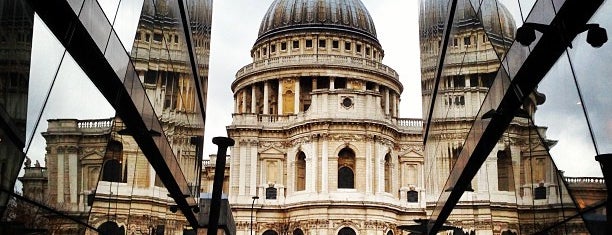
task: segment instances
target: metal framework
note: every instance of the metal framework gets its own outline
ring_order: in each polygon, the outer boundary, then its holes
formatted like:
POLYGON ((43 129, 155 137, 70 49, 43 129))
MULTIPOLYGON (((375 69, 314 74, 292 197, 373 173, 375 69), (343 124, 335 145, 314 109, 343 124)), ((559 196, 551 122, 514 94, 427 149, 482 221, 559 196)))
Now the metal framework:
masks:
MULTIPOLYGON (((586 24, 603 2, 603 0, 584 1, 578 0, 554 1, 561 5, 556 15, 549 16, 545 21, 550 22, 540 37, 535 38, 530 51, 524 46, 517 42, 513 44, 504 59, 489 93, 483 103, 492 106, 492 110, 481 110, 471 129, 455 166, 452 170, 442 193, 428 223, 428 234, 436 234, 442 227, 461 197, 495 145, 515 116, 522 103, 536 87, 564 52, 577 35, 585 30, 586 24), (525 58, 520 58, 523 53, 529 55, 525 58), (468 140, 475 140, 474 142, 467 144, 468 140)), ((542 7, 546 0, 536 2, 534 9, 542 7)), ((450 19, 446 26, 445 34, 452 25, 450 19)), ((439 63, 437 71, 443 70, 443 63, 439 63)), ((431 121, 431 114, 427 123, 431 121)), ((445 49, 448 44, 444 44, 445 49)))
MULTIPOLYGON (((47 0, 43 1, 27 0, 30 5, 66 49, 89 78, 116 111, 128 128, 128 133, 133 136, 144 154, 177 204, 191 226, 195 228, 200 227, 196 216, 192 209, 197 206, 197 201, 191 196, 191 190, 167 139, 161 132, 161 125, 154 112, 150 102, 143 102, 145 92, 126 51, 121 45, 110 48, 112 39, 119 41, 109 22, 96 22, 96 25, 85 25, 81 19, 89 16, 80 17, 76 14, 69 2, 64 0, 47 0), (94 38, 89 32, 98 31, 97 27, 110 27, 110 35, 103 35, 108 38, 94 38), (96 43, 102 40, 106 42, 109 47, 105 54, 96 43), (115 61, 107 58, 109 51, 125 60, 115 61), (135 96, 131 94, 139 94, 143 97, 135 96)), ((99 7, 89 5, 87 10, 102 11, 99 7)), ((195 66, 194 56, 190 52, 191 66, 195 66)), ((97 1, 86 1, 82 4, 97 4, 97 1)), ((197 68, 192 68, 195 73, 197 77, 197 68)), ((181 17, 188 17, 184 11, 181 17)), ((102 12, 88 12, 88 14, 100 13, 102 12)), ((198 97, 202 95, 200 90, 198 97)))

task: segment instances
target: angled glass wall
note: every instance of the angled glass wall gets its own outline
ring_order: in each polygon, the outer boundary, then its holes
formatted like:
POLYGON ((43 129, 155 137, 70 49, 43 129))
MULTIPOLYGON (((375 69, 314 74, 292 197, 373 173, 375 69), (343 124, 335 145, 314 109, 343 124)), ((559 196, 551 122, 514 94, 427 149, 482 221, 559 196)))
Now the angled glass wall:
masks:
MULTIPOLYGON (((538 43, 544 32, 535 31, 534 41, 526 47, 514 41, 517 30, 526 23, 532 24, 555 25, 573 11, 577 22, 593 12, 573 1, 506 1, 502 0, 456 1, 455 12, 449 11, 454 1, 424 1, 420 3, 422 83, 424 103, 426 166, 426 176, 430 227, 442 214, 445 224, 438 230, 453 230, 455 234, 468 234, 490 231, 496 234, 529 234, 541 232, 552 234, 601 234, 605 217, 601 208, 605 199, 605 187, 600 168, 594 156, 606 153, 605 145, 610 142, 610 136, 605 134, 612 115, 597 106, 612 102, 602 91, 608 82, 591 78, 587 83, 579 77, 599 77, 608 70, 603 66, 585 66, 584 61, 605 61, 607 43, 597 49, 587 43, 587 31, 570 42, 555 43, 572 46, 567 51, 559 50, 555 58, 540 52, 538 43), (528 76, 525 63, 531 65, 532 76, 543 80, 540 84, 527 92, 521 90, 528 76), (504 112, 500 105, 515 93, 520 101, 518 111, 504 112), (546 61, 527 63, 535 55, 552 61, 549 66, 546 61), (495 129, 499 119, 507 120, 507 126, 495 129), (467 182, 464 172, 474 172, 467 182), (452 209, 449 214, 442 213, 449 204, 452 209), (467 110, 463 107, 480 107, 475 110, 467 110), (453 14, 454 18, 449 22, 448 14, 453 14), (483 145, 491 146, 483 153, 483 145), (456 187, 462 190, 456 197, 456 187)), ((596 23, 605 28, 607 17, 599 16, 610 3, 606 0, 589 23, 596 23)))
POLYGON ((0 197, 9 207, 0 224, 0 233, 14 233, 93 234, 100 233, 182 234, 184 229, 200 226, 195 215, 200 189, 200 173, 207 83, 212 1, 97 1, 93 0, 34 2, 2 1, 2 41, 15 41, 3 53, 22 53, 17 56, 8 56, 1 71, 3 88, 11 88, 1 97, 11 99, 8 105, 15 120, 2 119, 18 123, 14 128, 23 130, 21 144, 10 143, 16 155, 10 159, 11 166, 2 158, 2 173, 13 178, 2 176, 3 191, 0 197), (25 210, 42 218, 35 222, 24 220, 25 210), (25 167, 16 187, 12 189, 24 158, 25 167))

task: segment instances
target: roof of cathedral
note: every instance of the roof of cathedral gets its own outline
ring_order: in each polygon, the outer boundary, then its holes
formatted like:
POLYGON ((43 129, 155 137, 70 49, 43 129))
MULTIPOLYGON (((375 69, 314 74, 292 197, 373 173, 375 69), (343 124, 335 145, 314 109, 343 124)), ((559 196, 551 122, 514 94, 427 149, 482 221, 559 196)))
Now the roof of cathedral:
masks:
MULTIPOLYGON (((516 26, 511 13, 503 4, 495 0, 474 1, 468 0, 458 0, 455 15, 454 25, 461 27, 472 27, 484 25, 487 32, 494 34, 499 37, 510 38, 514 38, 516 26), (473 25, 475 22, 482 22, 482 24, 473 25)), ((429 30, 434 30, 436 34, 439 33, 441 34, 446 20, 448 5, 448 0, 432 0, 421 2, 420 11, 421 34, 433 33, 429 30)))
POLYGON ((364 5, 360 0, 275 0, 270 6, 261 23, 258 37, 258 41, 263 38, 282 33, 292 31, 308 29, 327 30, 336 30, 356 33, 368 37, 373 40, 378 41, 373 20, 364 5))

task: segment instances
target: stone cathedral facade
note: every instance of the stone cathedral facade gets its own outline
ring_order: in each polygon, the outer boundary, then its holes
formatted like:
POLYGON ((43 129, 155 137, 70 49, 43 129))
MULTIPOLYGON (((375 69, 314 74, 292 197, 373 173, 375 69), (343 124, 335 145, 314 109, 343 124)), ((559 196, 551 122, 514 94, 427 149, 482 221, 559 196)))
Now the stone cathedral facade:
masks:
POLYGON ((258 195, 259 199, 255 200, 255 234, 398 234, 397 225, 414 223, 413 219, 425 217, 424 185, 422 133, 422 120, 399 118, 399 102, 403 87, 395 70, 382 63, 385 53, 378 40, 373 20, 364 5, 359 0, 319 1, 302 0, 298 1, 274 1, 262 20, 258 37, 251 51, 253 62, 239 70, 231 87, 234 94, 235 108, 231 125, 227 127, 228 135, 236 141, 230 161, 229 197, 237 224, 238 234, 250 234, 250 216, 252 197, 258 195))

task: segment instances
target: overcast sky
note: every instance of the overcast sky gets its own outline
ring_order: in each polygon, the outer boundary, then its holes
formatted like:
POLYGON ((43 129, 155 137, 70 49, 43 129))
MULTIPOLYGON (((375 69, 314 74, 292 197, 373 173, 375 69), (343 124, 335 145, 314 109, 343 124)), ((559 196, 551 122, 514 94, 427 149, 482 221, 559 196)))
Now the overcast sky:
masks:
MULTIPOLYGON (((231 123, 231 115, 234 105, 230 86, 238 69, 252 62, 249 52, 256 39, 261 20, 272 0, 214 0, 206 128, 205 147, 205 155, 216 153, 216 146, 211 143, 212 136, 227 136, 225 127, 231 123)), ((400 117, 421 118, 422 113, 420 83, 420 72, 418 30, 418 0, 362 0, 369 11, 375 23, 379 41, 385 51, 384 63, 397 71, 404 86, 400 108, 400 117)), ((594 153, 583 116, 579 105, 569 106, 566 104, 580 104, 577 95, 570 96, 575 89, 565 90, 558 87, 572 87, 566 57, 556 71, 548 75, 541 86, 548 98, 547 104, 541 106, 536 119, 536 124, 549 126, 549 138, 561 141, 551 150, 561 169, 566 170, 570 176, 602 175, 593 159, 594 153), (575 161, 577 154, 586 158, 580 161, 575 161), (557 82, 558 78, 565 83, 557 82)), ((43 116, 28 156, 41 161, 45 157, 44 140, 39 133, 46 130, 46 120, 53 118, 103 118, 112 117, 114 113, 112 109, 70 57, 67 55, 58 74, 57 87, 67 88, 52 93, 48 106, 43 116)), ((38 114, 47 88, 56 71, 43 68, 57 68, 63 52, 59 44, 42 24, 35 22, 31 72, 32 81, 28 111, 31 118, 38 114)), ((612 124, 609 106, 611 96, 595 96, 591 93, 584 96, 593 106, 594 120, 604 151, 612 151, 610 144, 612 124)), ((576 61, 588 61, 605 69, 603 62, 612 60, 612 48, 607 44, 601 49, 594 51, 583 43, 576 46, 585 50, 576 50, 576 61), (588 56, 599 52, 597 57, 588 56), (603 60, 593 58, 607 57, 603 60)), ((517 0, 502 0, 513 15, 518 27, 522 23, 517 0)), ((118 13, 119 18, 133 19, 139 15, 137 8, 118 13)), ((604 87, 587 83, 589 89, 597 90, 604 95, 610 84, 609 79, 599 79, 608 84, 604 87)), ((590 66, 576 66, 578 75, 584 79, 597 76, 585 76, 590 66)), ((106 9, 113 9, 112 4, 116 4, 119 0, 99 0, 106 9)), ((524 15, 529 11, 523 10, 533 4, 534 0, 521 1, 524 15)), ((35 119, 28 119, 28 132, 31 133, 35 119)), ((601 19, 605 14, 599 14, 599 22, 612 22, 610 19, 601 19)), ((608 71, 600 71, 599 76, 605 78, 608 71)), ((131 48, 131 42, 123 41, 127 48, 131 48)), ((128 32, 124 38, 132 39, 128 32)), ((134 20, 121 20, 117 22, 129 22, 134 20)))

